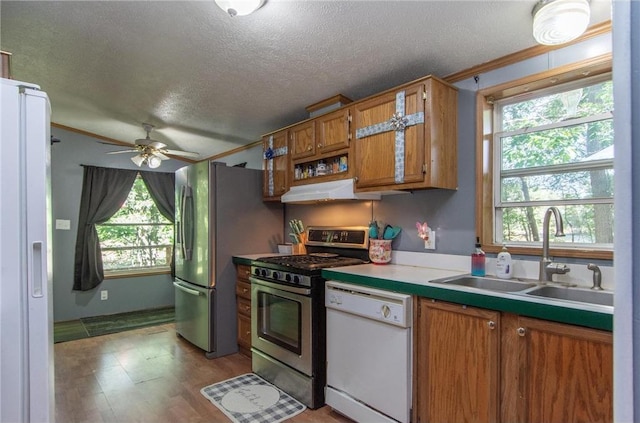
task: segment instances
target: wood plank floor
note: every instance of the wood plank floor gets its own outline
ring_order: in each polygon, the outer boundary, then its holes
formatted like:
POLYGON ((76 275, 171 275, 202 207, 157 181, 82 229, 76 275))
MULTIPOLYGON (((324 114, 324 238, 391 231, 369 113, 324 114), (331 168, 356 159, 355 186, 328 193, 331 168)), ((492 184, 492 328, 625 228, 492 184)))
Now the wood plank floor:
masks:
MULTIPOLYGON (((210 360, 206 359, 202 351, 176 336, 174 323, 130 331, 60 343, 54 345, 55 363, 55 415, 57 423, 141 422, 166 423, 189 422, 229 422, 228 418, 200 393, 202 387, 251 371, 250 358, 237 354, 210 360)), ((326 406, 317 410, 307 410, 288 421, 294 423, 317 422, 344 423, 352 422, 326 406)))

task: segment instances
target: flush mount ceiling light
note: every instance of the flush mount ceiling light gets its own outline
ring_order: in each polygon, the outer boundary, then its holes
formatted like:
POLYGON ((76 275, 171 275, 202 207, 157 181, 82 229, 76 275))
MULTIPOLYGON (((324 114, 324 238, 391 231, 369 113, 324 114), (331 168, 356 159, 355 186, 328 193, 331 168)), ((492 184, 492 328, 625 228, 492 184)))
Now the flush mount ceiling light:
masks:
POLYGON ((242 16, 247 15, 257 10, 264 4, 265 0, 215 0, 215 2, 220 8, 226 12, 231 16, 242 16))
POLYGON ((533 18, 533 35, 537 42, 544 45, 556 45, 565 43, 577 38, 584 33, 589 23, 590 17, 590 9, 588 0, 541 0, 535 6, 532 12, 533 18))

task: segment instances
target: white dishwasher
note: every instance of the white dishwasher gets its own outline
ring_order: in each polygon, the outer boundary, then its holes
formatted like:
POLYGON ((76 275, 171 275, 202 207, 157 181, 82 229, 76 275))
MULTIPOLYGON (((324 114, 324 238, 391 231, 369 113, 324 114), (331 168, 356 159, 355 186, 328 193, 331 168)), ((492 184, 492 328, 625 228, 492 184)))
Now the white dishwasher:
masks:
POLYGON ((397 422, 406 423, 410 422, 412 375, 412 297, 408 295, 327 280, 325 302, 327 310, 326 342, 327 354, 327 384, 325 394, 327 404, 340 413, 358 422, 397 422))

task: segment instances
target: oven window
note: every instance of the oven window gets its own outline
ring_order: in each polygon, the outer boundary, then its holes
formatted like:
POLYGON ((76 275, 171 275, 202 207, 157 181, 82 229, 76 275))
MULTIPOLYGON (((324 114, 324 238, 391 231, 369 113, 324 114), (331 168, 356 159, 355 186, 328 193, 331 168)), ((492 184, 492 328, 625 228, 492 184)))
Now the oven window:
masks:
POLYGON ((269 293, 260 291, 258 294, 258 304, 259 308, 258 317, 258 326, 259 336, 271 342, 297 354, 301 354, 301 321, 302 305, 300 302, 269 293))

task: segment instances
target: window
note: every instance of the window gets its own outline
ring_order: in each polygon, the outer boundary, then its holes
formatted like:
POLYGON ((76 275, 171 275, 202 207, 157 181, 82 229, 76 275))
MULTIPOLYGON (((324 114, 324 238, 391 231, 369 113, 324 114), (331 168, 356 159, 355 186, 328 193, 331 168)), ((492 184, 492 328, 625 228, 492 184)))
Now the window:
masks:
POLYGON ((488 251, 497 252, 504 243, 514 252, 524 254, 539 254, 542 240, 543 218, 548 207, 556 206, 563 216, 565 237, 554 237, 553 222, 550 240, 554 255, 589 258, 612 258, 613 242, 613 188, 614 180, 613 157, 613 99, 611 73, 601 72, 595 76, 584 77, 591 72, 576 70, 571 78, 548 77, 548 85, 542 81, 530 82, 519 87, 502 87, 494 92, 481 93, 479 104, 483 116, 482 137, 479 147, 479 190, 477 215, 482 242, 488 251))
POLYGON ((107 223, 96 225, 101 247, 105 275, 110 277, 140 273, 146 273, 169 272, 173 253, 173 224, 160 213, 149 193, 142 178, 138 175, 126 200, 120 209, 107 223))

